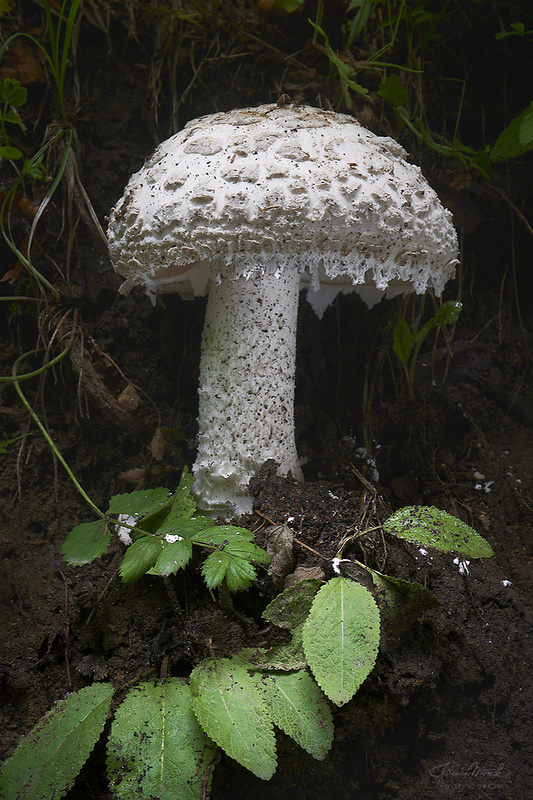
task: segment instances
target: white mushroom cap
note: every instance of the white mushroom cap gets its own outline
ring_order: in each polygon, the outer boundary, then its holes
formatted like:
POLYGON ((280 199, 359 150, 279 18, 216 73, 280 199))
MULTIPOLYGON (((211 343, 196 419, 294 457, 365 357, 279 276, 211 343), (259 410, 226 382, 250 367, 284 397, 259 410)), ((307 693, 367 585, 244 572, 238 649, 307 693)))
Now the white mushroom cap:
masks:
POLYGON ((319 316, 338 292, 358 291, 368 305, 395 294, 432 288, 437 296, 454 273, 458 247, 450 212, 445 210, 417 167, 405 161, 405 152, 394 140, 373 135, 348 116, 309 107, 271 105, 210 115, 194 121, 161 145, 128 184, 124 196, 111 213, 108 234, 111 256, 116 270, 126 278, 124 290, 139 282, 151 293, 178 292, 186 298, 209 293, 200 367, 199 442, 194 485, 201 509, 226 516, 252 511, 247 485, 259 466, 271 458, 278 462, 280 474, 302 478, 294 438, 294 384, 298 295, 301 287, 308 287, 308 298, 319 316))
POLYGON ((357 291, 370 306, 384 297, 415 290, 419 294, 430 288, 439 296, 446 282, 454 276, 458 249, 450 212, 444 209, 418 167, 406 161, 404 149, 392 138, 375 136, 349 116, 309 107, 268 105, 206 116, 188 123, 183 130, 160 145, 141 170, 132 177, 122 199, 112 211, 108 233, 111 256, 117 270, 130 284, 143 282, 150 291, 203 295, 216 276, 246 277, 258 272, 274 257, 279 268, 295 267, 312 290, 308 298, 320 314, 339 291, 357 291), (329 285, 322 296, 315 294, 323 284, 329 285))

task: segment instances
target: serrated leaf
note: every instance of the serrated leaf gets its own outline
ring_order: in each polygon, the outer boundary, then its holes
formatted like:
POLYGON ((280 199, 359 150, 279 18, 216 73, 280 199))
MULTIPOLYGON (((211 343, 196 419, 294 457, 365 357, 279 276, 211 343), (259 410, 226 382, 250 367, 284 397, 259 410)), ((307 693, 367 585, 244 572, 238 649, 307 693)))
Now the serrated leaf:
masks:
POLYGON ((162 550, 154 565, 149 571, 150 574, 154 574, 162 576, 168 576, 175 573, 180 569, 186 566, 192 556, 192 545, 190 541, 184 539, 181 541, 168 544, 161 540, 162 550))
POLYGON ((170 493, 168 489, 160 487, 155 489, 141 490, 128 493, 114 495, 111 499, 109 505, 108 514, 126 514, 136 518, 140 518, 152 513, 163 507, 168 501, 170 493))
POLYGON ((98 521, 87 523, 82 523, 76 526, 68 535, 61 548, 64 560, 68 563, 75 566, 88 564, 105 553, 111 540, 111 535, 104 520, 96 520, 98 521))
POLYGON ((120 573, 124 583, 130 584, 135 582, 154 566, 162 551, 162 544, 160 538, 152 536, 145 536, 132 543, 128 548, 122 561, 120 568, 120 573))
POLYGON ((313 675, 324 692, 336 705, 341 706, 350 700, 372 669, 376 660, 380 633, 380 616, 378 607, 370 592, 357 582, 341 577, 336 577, 327 582, 317 593, 303 630, 304 650, 313 675))
POLYGON ((75 779, 92 750, 103 729, 114 691, 113 685, 106 683, 98 683, 70 695, 56 704, 35 726, 5 763, 0 773, 0 795, 3 800, 54 800, 63 796, 73 784, 75 779))
POLYGON ((492 548, 474 529, 455 517, 435 507, 409 506, 397 511, 384 523, 383 528, 386 532, 419 545, 433 547, 444 552, 454 551, 463 555, 468 555, 474 558, 487 557, 494 555, 492 548))
POLYGON ((177 678, 171 678, 163 682, 157 681, 144 683, 130 691, 116 712, 109 739, 107 763, 108 775, 117 797, 126 800, 137 796, 157 800, 198 800, 201 796, 202 780, 215 747, 206 738, 192 710, 192 698, 190 687, 177 678))
MULTIPOLYGON (((236 545, 232 547, 227 546, 223 549, 218 549, 207 557, 202 565, 201 572, 209 589, 216 588, 225 580, 230 591, 234 592, 248 588, 257 577, 256 569, 251 562, 253 558, 253 552, 251 543, 243 542, 241 549, 236 545)), ((262 553, 259 548, 254 548, 262 553)))
POLYGON ((0 102, 17 107, 24 105, 27 101, 27 90, 18 80, 7 77, 0 82, 0 102))
POLYGON ((296 672, 281 674, 264 673, 254 675, 256 684, 266 703, 274 724, 282 730, 300 746, 318 760, 324 759, 332 745, 334 730, 331 712, 323 693, 308 673, 303 669, 296 672))
POLYGON ((375 595, 381 614, 381 620, 385 635, 391 635, 395 637, 401 637, 424 611, 440 605, 438 598, 424 586, 420 584, 384 575, 376 571, 368 570, 372 578, 376 591, 375 595))
POLYGON ((303 623, 308 615, 317 592, 322 582, 316 579, 307 579, 299 582, 279 594, 266 608, 261 615, 266 620, 281 628, 294 629, 303 623))
POLYGON ((183 539, 191 539, 202 532, 215 525, 214 521, 210 518, 203 516, 194 517, 185 519, 182 517, 175 519, 171 512, 158 530, 158 535, 163 537, 168 536, 179 536, 183 539))
POLYGON ((254 537, 253 533, 247 529, 234 526, 224 525, 219 525, 202 532, 194 536, 194 542, 201 545, 216 546, 232 541, 242 540, 248 542, 252 541, 254 537))
POLYGON ((215 551, 208 556, 202 566, 202 574, 208 587, 212 589, 218 586, 225 580, 231 592, 248 588, 256 577, 256 571, 253 564, 270 564, 270 558, 266 552, 260 548, 252 541, 254 535, 248 530, 231 526, 216 526, 193 536, 192 541, 196 544, 216 547, 215 551))
POLYGON ((16 112, 12 110, 8 110, 3 116, 3 121, 9 123, 22 125, 22 121, 20 117, 16 112))
POLYGON ((245 662, 235 658, 208 659, 200 663, 191 673, 190 684, 193 697, 193 709, 201 726, 212 740, 216 742, 229 756, 263 780, 269 780, 275 772, 276 766, 275 740, 272 722, 265 702, 259 693, 245 662))

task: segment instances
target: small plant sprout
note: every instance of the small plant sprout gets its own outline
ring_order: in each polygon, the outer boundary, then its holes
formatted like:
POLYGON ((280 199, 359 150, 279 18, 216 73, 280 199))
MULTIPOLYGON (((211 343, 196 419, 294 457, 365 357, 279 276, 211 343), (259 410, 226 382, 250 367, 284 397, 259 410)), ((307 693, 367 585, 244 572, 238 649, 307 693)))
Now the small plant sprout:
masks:
POLYGON ((269 105, 210 115, 188 123, 184 129, 162 144, 127 186, 123 197, 111 212, 108 235, 111 256, 116 270, 126 278, 123 291, 135 284, 143 284, 150 293, 179 292, 184 298, 208 294, 200 367, 198 452, 193 470, 199 507, 207 513, 228 516, 250 512, 253 506, 247 485, 259 467, 271 458, 278 464, 280 474, 302 478, 294 437, 294 386, 298 300, 301 288, 319 316, 339 293, 358 293, 370 307, 384 298, 410 292, 421 294, 429 287, 439 296, 446 282, 454 276, 458 247, 451 217, 417 167, 407 162, 405 150, 391 138, 377 137, 350 117, 310 107, 269 105))
POLYGON ((417 332, 413 333, 408 324, 403 317, 398 315, 395 322, 389 325, 387 329, 392 331, 393 348, 402 365, 410 399, 414 399, 414 373, 420 349, 430 330, 452 324, 456 322, 463 306, 459 301, 450 300, 442 304, 435 315, 422 326, 417 332))

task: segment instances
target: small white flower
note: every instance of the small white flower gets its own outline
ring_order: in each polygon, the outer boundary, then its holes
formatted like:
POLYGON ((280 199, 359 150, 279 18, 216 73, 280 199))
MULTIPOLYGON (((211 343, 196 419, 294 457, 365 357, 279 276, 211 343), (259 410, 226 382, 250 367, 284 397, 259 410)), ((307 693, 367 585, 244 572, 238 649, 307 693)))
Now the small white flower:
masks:
POLYGON ((512 582, 508 580, 505 579, 501 581, 502 585, 502 586, 507 587, 512 586, 512 582))
POLYGON ((183 540, 183 537, 182 537, 178 535, 166 534, 165 539, 168 543, 172 543, 183 540))

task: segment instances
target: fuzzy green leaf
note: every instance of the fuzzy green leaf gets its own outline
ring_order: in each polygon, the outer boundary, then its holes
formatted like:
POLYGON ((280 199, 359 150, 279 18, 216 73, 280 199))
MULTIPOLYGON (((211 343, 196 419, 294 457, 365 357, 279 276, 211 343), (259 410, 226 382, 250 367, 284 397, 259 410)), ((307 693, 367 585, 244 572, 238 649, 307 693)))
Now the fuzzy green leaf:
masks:
POLYGON ((216 742, 228 755, 263 780, 269 780, 275 772, 276 766, 275 740, 272 722, 265 702, 259 693, 246 663, 237 657, 203 661, 191 672, 190 683, 193 696, 193 709, 201 726, 212 740, 216 742))
POLYGON ((54 800, 63 796, 73 784, 75 779, 92 750, 104 727, 114 690, 113 686, 107 683, 98 683, 70 695, 56 704, 35 726, 5 763, 0 774, 0 797, 4 800, 54 800))
POLYGON ((111 536, 104 520, 99 520, 88 523, 82 523, 76 526, 68 535, 61 548, 64 560, 71 565, 78 566, 88 564, 105 553, 111 540, 111 536))
POLYGON ((460 520, 444 511, 433 507, 409 506, 397 511, 384 523, 383 528, 388 533, 421 546, 429 546, 445 552, 454 551, 463 555, 468 555, 474 558, 488 557, 494 554, 489 544, 472 528, 460 520))
POLYGON ((318 760, 323 760, 331 747, 334 731, 331 712, 323 694, 315 682, 304 669, 295 672, 283 674, 262 673, 254 676, 256 684, 266 703, 274 723, 305 750, 318 760))
POLYGON ((128 547, 120 567, 121 576, 124 583, 130 584, 135 582, 154 566, 162 552, 162 545, 160 537, 146 536, 135 541, 128 547))
POLYGON ((168 502, 170 493, 168 489, 161 487, 154 489, 134 491, 134 492, 115 495, 111 498, 107 514, 126 514, 139 519, 160 509, 168 502))
POLYGON ((327 582, 317 594, 303 629, 304 650, 314 676, 324 692, 336 705, 341 706, 350 700, 373 667, 377 656, 380 633, 380 616, 378 607, 371 593, 360 584, 347 578, 337 577, 327 582))
POLYGON ((110 782, 117 797, 126 800, 137 796, 162 800, 198 800, 201 796, 202 780, 213 752, 213 744, 207 742, 192 710, 192 696, 189 686, 176 677, 164 681, 147 682, 131 690, 116 712, 109 739, 107 765, 110 782))
POLYGON ((302 624, 307 617, 316 594, 321 584, 316 578, 298 582, 293 586, 280 593, 266 608, 262 614, 263 618, 281 628, 293 629, 302 624))

